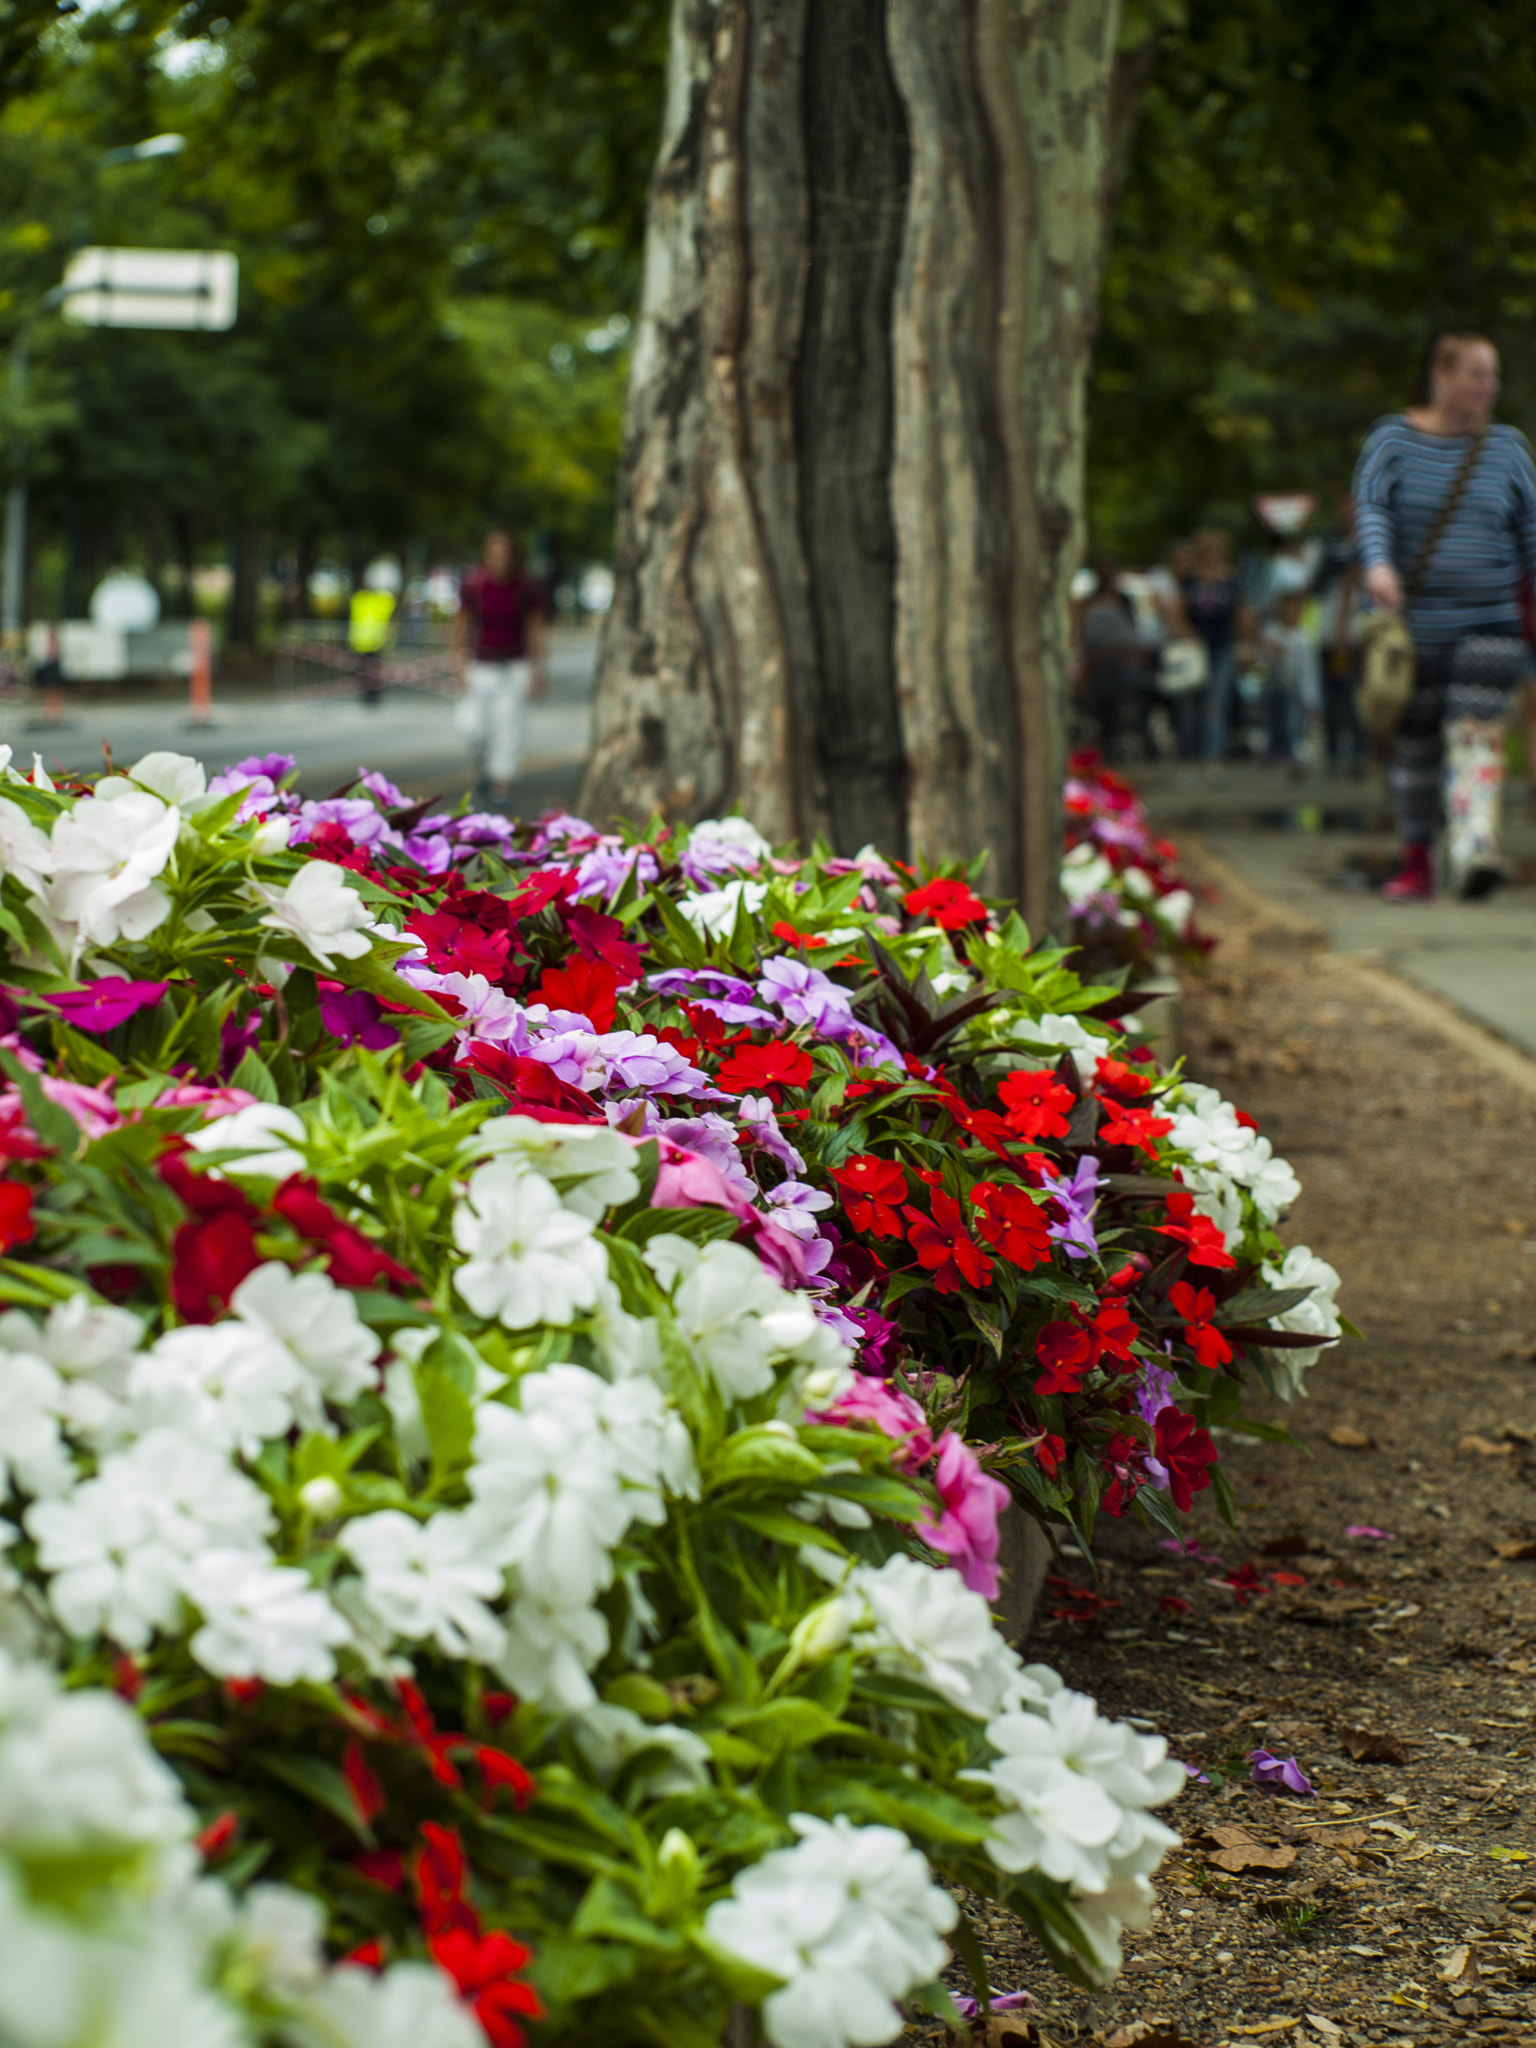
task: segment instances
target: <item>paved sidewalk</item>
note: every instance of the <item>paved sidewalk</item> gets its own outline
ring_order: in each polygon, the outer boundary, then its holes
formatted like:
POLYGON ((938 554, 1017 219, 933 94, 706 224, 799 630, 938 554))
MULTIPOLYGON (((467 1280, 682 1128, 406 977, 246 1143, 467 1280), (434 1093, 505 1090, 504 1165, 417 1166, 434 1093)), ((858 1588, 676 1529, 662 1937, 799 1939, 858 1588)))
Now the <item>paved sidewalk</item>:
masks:
POLYGON ((1192 833, 1267 897, 1322 926, 1334 951, 1375 961, 1454 1004, 1459 1010, 1530 1053, 1536 1054, 1536 822, 1527 817, 1519 785, 1510 787, 1503 838, 1515 881, 1486 902, 1468 904, 1452 898, 1412 905, 1385 904, 1369 882, 1390 868, 1395 850, 1389 807, 1379 782, 1311 779, 1297 782, 1257 765, 1233 764, 1211 778, 1201 769, 1132 763, 1124 771, 1146 799, 1155 821, 1172 836, 1192 833))
MULTIPOLYGON (((385 690, 381 704, 370 709, 353 697, 285 695, 215 699, 212 725, 192 726, 183 703, 140 699, 76 703, 62 728, 43 728, 33 704, 0 704, 0 741, 12 746, 17 766, 28 766, 35 749, 50 769, 98 772, 107 743, 118 765, 128 765, 150 750, 169 749, 194 755, 211 771, 247 755, 283 750, 298 757, 305 793, 322 794, 355 776, 360 765, 386 772, 411 795, 443 794, 457 799, 473 774, 469 753, 454 727, 452 701, 408 690, 385 690)), ((519 808, 527 807, 525 788, 538 794, 535 804, 570 800, 587 750, 596 636, 560 634, 551 652, 548 698, 527 708, 523 775, 513 787, 519 808)))

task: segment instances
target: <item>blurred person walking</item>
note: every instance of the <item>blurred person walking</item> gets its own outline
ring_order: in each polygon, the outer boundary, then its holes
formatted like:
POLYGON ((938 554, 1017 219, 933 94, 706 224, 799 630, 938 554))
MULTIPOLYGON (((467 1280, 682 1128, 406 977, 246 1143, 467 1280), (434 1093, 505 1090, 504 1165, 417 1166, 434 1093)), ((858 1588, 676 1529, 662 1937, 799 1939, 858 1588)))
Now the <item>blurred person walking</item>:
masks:
POLYGON ((1120 585, 1118 561, 1108 555, 1096 558, 1092 565, 1098 587, 1083 609, 1081 629, 1087 700, 1104 760, 1114 766, 1122 757, 1122 734, 1139 732, 1145 755, 1151 743, 1147 725, 1148 707, 1144 687, 1148 669, 1148 655, 1134 607, 1120 585))
POLYGON ((1183 613, 1188 626, 1205 647, 1210 673, 1205 695, 1204 757, 1210 764, 1224 761, 1229 747, 1236 675, 1236 648, 1239 618, 1239 585, 1226 534, 1215 527, 1196 532, 1190 544, 1188 572, 1179 579, 1183 613))
POLYGON ((1321 695, 1315 645, 1302 625, 1304 598, 1300 589, 1288 590, 1276 600, 1272 620, 1261 629, 1260 644, 1266 670, 1268 762, 1295 770, 1299 768, 1300 744, 1320 708, 1321 695))
POLYGON ((1188 621, 1184 608, 1183 581, 1191 572, 1191 543, 1181 540, 1169 546, 1163 562, 1147 573, 1147 582, 1157 605, 1163 631, 1158 664, 1157 689, 1167 705, 1179 760, 1187 762, 1198 761, 1209 693, 1210 665, 1205 645, 1188 621))
POLYGON ((1448 859, 1453 884, 1466 899, 1488 894, 1504 877, 1498 830, 1504 731, 1513 694, 1532 670, 1517 599, 1522 575, 1536 572, 1536 467, 1523 434, 1490 418, 1500 387, 1498 353, 1485 336, 1449 331, 1432 340, 1417 405, 1376 422, 1362 446, 1354 482, 1359 555, 1366 593, 1387 614, 1405 613, 1414 655, 1413 689, 1397 729, 1391 781, 1403 847, 1402 866, 1382 892, 1391 901, 1425 900, 1435 893, 1430 851, 1443 818, 1448 816, 1448 859))
POLYGON ((375 708, 382 699, 379 672, 390 639, 400 581, 398 566, 387 558, 380 558, 367 566, 362 587, 352 594, 349 605, 348 645, 356 661, 361 702, 375 708))
POLYGON ((546 599, 542 584, 524 572, 517 542, 507 531, 496 529, 485 535, 480 564, 461 580, 460 607, 451 624, 451 644, 463 688, 455 724, 474 750, 478 768, 477 799, 492 803, 508 801, 521 758, 524 702, 545 695, 546 599))
POLYGON ((1363 772, 1364 737, 1355 703, 1360 665, 1358 623, 1363 591, 1356 553, 1356 520, 1353 499, 1346 495, 1339 502, 1333 526, 1325 537, 1314 587, 1320 601, 1321 684, 1324 742, 1328 767, 1357 777, 1363 772))

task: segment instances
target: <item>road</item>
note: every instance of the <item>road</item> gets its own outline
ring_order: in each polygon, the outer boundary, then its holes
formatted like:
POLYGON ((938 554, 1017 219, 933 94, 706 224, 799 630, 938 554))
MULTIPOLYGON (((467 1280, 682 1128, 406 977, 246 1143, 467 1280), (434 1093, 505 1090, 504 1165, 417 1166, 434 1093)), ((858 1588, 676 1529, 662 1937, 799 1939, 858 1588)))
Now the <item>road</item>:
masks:
MULTIPOLYGON (((198 757, 211 772, 244 756, 280 750, 297 756, 305 793, 324 794, 355 777, 360 765, 386 772, 410 794, 458 797, 473 776, 471 758, 453 723, 453 705, 447 700, 408 690, 387 690, 379 706, 368 708, 354 698, 301 695, 244 696, 220 702, 216 690, 212 725, 192 726, 182 703, 140 699, 76 703, 63 727, 42 727, 34 704, 0 705, 0 740, 13 746, 17 766, 26 766, 36 749, 50 770, 97 771, 106 745, 121 766, 154 749, 170 749, 198 757)), ((527 708, 523 774, 514 785, 514 809, 524 814, 573 800, 588 745, 589 710, 597 643, 593 633, 557 632, 552 643, 548 698, 527 708)))

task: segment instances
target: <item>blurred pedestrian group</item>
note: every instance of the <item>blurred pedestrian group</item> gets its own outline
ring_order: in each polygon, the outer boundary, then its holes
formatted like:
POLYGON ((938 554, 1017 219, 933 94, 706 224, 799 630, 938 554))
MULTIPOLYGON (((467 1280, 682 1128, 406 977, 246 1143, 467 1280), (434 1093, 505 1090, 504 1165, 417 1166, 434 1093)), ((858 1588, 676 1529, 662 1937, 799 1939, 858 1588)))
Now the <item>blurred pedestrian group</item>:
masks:
POLYGON ((1511 712, 1520 709, 1528 801, 1536 812, 1536 467, 1524 435, 1491 417, 1500 386, 1497 349, 1480 334, 1441 333, 1426 352, 1416 404, 1376 422, 1363 442, 1352 485, 1321 531, 1306 531, 1313 499, 1269 500, 1291 525, 1236 560, 1228 533, 1212 525, 1172 544, 1159 565, 1133 570, 1100 555, 1074 584, 1075 726, 1112 763, 1173 758, 1215 777, 1234 760, 1260 761, 1295 778, 1385 771, 1403 852, 1384 891, 1390 901, 1419 901, 1435 895, 1437 846, 1442 879, 1465 899, 1488 895, 1505 877, 1499 812, 1511 712))

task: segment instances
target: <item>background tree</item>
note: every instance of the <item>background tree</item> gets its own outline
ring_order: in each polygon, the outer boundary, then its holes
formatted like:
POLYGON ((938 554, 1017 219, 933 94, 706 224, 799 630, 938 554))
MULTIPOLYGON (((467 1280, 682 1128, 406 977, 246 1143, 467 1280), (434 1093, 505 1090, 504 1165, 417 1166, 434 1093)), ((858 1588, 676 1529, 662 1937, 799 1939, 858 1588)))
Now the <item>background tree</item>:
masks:
POLYGON ((1120 7, 1108 0, 676 0, 663 139, 654 178, 621 491, 616 603, 604 644, 586 806, 703 814, 738 801, 771 836, 825 834, 848 851, 866 840, 936 858, 989 853, 989 881, 1044 920, 1055 888, 1068 581, 1078 555, 1083 409, 1111 168, 1111 92, 1120 7))

